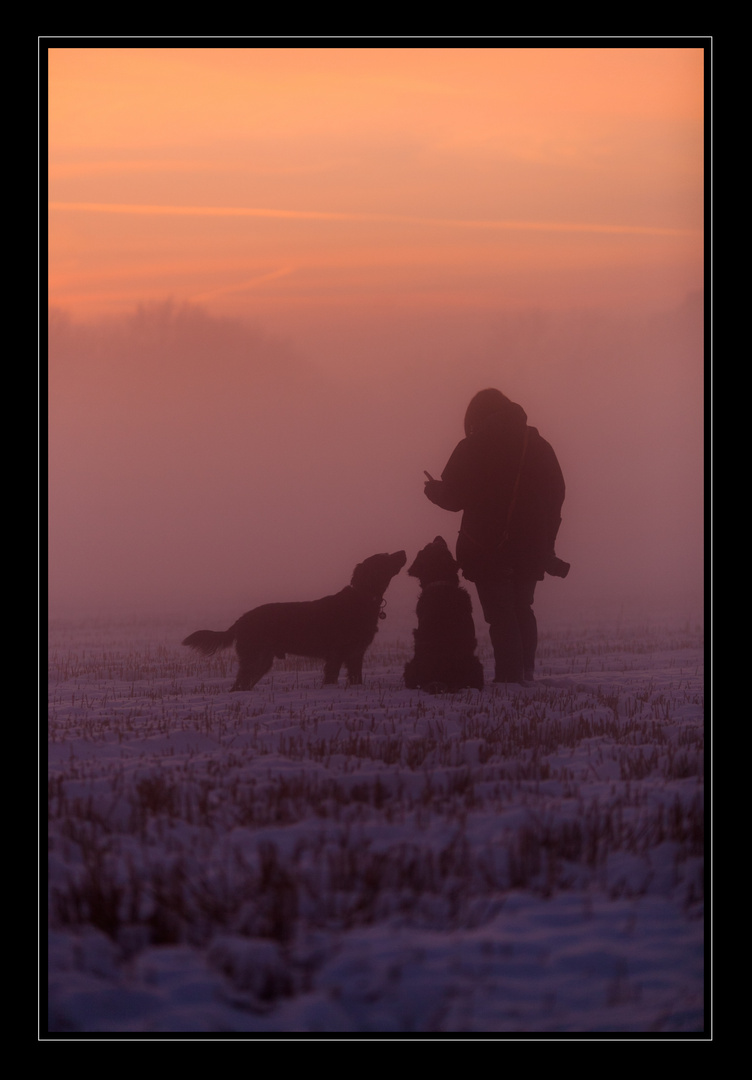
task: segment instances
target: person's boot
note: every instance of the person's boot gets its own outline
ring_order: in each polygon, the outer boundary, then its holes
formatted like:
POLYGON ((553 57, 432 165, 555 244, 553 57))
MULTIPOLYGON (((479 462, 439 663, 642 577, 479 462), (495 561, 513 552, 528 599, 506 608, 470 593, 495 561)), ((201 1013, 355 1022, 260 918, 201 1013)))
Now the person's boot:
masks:
POLYGON ((518 671, 513 672, 497 667, 496 668, 494 680, 495 683, 509 683, 525 685, 526 680, 522 672, 518 671))
POLYGON ((519 684, 523 682, 523 671, 521 658, 514 655, 520 651, 519 643, 514 636, 492 627, 489 631, 495 656, 495 683, 512 683, 519 684))

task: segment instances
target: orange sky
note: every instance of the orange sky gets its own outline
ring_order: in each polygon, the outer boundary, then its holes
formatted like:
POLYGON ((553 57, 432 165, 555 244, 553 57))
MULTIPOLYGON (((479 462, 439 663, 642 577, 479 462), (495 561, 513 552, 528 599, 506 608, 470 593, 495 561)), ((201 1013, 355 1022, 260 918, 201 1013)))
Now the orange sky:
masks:
POLYGON ((167 298, 198 301, 214 312, 260 318, 280 328, 288 318, 319 318, 397 303, 410 309, 629 306, 643 303, 672 304, 702 285, 703 50, 694 48, 270 49, 116 48, 52 48, 49 53, 49 302, 82 317, 131 310, 138 302, 167 298))
MULTIPOLYGON (((49 325, 50 594, 52 606, 226 602, 229 617, 263 600, 309 598, 341 587, 357 561, 376 551, 417 550, 439 533, 453 544, 459 521, 423 498, 424 469, 438 476, 460 436, 466 403, 482 386, 497 386, 521 405, 557 453, 568 484, 558 551, 574 567, 566 583, 544 582, 539 600, 577 611, 577 597, 632 599, 699 589, 702 580, 703 202, 703 50, 698 48, 94 48, 49 50, 49 300, 56 311, 49 325)), ((413 581, 404 579, 406 619, 414 608, 413 581)))

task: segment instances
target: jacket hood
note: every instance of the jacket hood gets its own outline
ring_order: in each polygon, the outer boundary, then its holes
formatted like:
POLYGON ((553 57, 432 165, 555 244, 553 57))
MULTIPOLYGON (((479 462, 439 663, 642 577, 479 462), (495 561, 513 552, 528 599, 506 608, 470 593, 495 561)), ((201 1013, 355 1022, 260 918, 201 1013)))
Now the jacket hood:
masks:
POLYGON ((527 415, 522 407, 516 403, 509 401, 500 404, 500 407, 479 421, 474 430, 473 434, 498 433, 505 433, 509 434, 523 431, 527 423, 527 415))

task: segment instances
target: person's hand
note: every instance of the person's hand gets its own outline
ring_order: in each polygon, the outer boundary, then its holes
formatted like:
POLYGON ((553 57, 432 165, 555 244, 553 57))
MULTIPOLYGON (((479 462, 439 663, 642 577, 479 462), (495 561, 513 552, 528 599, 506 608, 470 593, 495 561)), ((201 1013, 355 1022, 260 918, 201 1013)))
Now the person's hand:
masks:
POLYGON ((441 480, 430 479, 424 482, 424 493, 431 502, 438 504, 440 499, 443 485, 441 480))

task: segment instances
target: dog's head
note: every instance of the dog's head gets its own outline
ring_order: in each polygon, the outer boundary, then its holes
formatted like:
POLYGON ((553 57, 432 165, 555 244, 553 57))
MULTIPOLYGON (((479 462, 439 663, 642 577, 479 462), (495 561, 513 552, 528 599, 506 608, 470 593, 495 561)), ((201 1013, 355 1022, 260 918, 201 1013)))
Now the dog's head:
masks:
POLYGON ((408 575, 418 578, 422 588, 433 583, 443 581, 458 581, 458 573, 459 565, 452 556, 443 537, 437 536, 432 543, 428 544, 420 551, 408 571, 408 575))
POLYGON ((382 597, 393 577, 400 571, 407 561, 406 554, 403 550, 390 554, 375 554, 356 566, 351 579, 351 586, 359 591, 375 597, 382 597))

